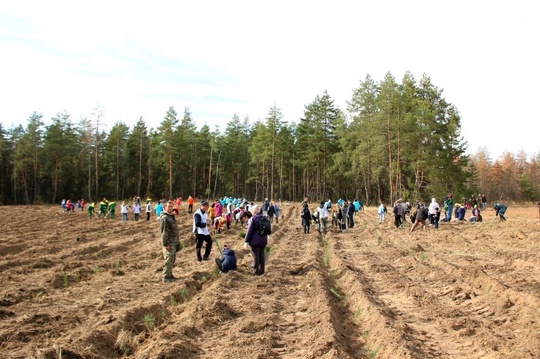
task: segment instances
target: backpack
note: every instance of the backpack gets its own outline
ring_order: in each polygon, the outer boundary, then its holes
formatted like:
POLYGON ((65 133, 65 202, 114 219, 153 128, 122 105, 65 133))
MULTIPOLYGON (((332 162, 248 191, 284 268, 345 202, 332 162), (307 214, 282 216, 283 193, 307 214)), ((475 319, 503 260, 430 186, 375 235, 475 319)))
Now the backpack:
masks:
POLYGON ((262 216, 258 222, 256 230, 259 235, 267 235, 271 234, 271 224, 269 218, 265 216, 262 216))

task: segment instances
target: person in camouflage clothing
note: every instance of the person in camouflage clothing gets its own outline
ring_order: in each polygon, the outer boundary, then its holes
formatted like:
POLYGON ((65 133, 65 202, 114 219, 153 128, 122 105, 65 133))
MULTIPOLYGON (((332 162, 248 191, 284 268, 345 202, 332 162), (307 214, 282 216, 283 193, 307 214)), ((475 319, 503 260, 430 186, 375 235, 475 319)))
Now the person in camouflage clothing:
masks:
POLYGON ((173 213, 174 203, 168 202, 166 206, 166 210, 161 213, 159 220, 164 258, 163 277, 162 279, 164 283, 169 283, 174 282, 176 278, 174 277, 172 272, 178 250, 179 250, 179 232, 177 223, 173 213))

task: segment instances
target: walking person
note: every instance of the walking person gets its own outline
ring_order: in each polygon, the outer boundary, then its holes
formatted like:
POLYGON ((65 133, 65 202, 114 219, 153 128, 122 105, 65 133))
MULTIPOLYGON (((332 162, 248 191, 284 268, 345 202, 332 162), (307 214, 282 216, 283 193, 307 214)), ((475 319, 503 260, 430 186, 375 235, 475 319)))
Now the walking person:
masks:
POLYGON ((164 257, 164 261, 162 281, 165 283, 169 283, 174 282, 176 278, 173 275, 173 268, 178 250, 179 250, 179 234, 177 222, 173 214, 174 202, 168 202, 166 206, 166 210, 162 212, 159 218, 160 226, 160 231, 162 243, 162 249, 164 257))
POLYGON ((193 227, 193 231, 196 237, 196 247, 197 263, 201 264, 202 260, 209 260, 210 252, 211 254, 212 240, 207 225, 207 214, 209 207, 209 203, 204 200, 201 203, 201 207, 195 212, 194 216, 193 227), (204 256, 201 255, 201 250, 204 242, 205 244, 205 249, 204 256))
POLYGON ((193 210, 194 200, 194 198, 190 195, 189 195, 187 200, 188 206, 188 214, 191 214, 193 210))
POLYGON ((256 212, 249 221, 247 230, 245 238, 244 248, 247 248, 248 244, 251 248, 251 254, 253 258, 253 275, 263 275, 265 272, 265 249, 268 243, 268 235, 260 233, 259 228, 259 223, 263 217, 263 213, 256 208, 256 205, 253 211, 256 212))

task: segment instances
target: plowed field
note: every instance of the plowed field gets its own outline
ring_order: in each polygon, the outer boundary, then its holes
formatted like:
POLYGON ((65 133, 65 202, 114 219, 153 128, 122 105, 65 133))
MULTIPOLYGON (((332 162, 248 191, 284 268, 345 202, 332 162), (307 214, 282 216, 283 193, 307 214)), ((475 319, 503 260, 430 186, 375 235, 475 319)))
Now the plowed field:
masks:
MULTIPOLYGON (((310 234, 304 235, 300 223, 300 204, 282 204, 282 218, 274 225, 270 240, 271 250, 265 276, 251 276, 251 256, 243 248, 239 224, 216 237, 221 245, 227 244, 237 252, 239 270, 220 275, 212 261, 197 264, 191 231, 192 220, 183 207, 178 218, 183 249, 178 253, 174 274, 179 280, 174 283, 161 283, 162 255, 156 219, 124 222, 119 219, 88 218, 84 212, 62 213, 58 206, 0 206, 0 358, 13 358, 319 358, 540 358, 540 224, 537 208, 511 206, 507 212, 508 222, 499 223, 491 210, 484 211, 484 223, 448 223, 435 230, 409 232, 410 222, 402 229, 395 229, 390 217, 381 225, 377 224, 376 208, 368 208, 355 217, 356 225, 342 233, 333 228, 325 235, 318 234, 313 226, 310 234)), ((215 244, 211 257, 217 257, 215 244)))

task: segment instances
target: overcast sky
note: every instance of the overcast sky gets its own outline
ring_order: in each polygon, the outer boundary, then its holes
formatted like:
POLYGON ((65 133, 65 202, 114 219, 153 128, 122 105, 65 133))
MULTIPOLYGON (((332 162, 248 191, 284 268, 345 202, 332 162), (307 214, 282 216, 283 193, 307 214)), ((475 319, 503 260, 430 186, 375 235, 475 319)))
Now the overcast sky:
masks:
POLYGON ((0 122, 7 128, 20 123, 25 125, 32 112, 42 113, 46 123, 63 109, 75 120, 101 109, 109 130, 118 119, 131 126, 142 116, 150 128, 158 127, 170 105, 181 115, 187 106, 199 127, 205 123, 213 130, 218 123, 222 131, 235 113, 241 118, 264 119, 273 105, 281 109, 285 120, 298 122, 306 106, 326 90, 344 112, 352 92, 368 74, 378 83, 389 71, 399 83, 407 70, 419 81, 425 73, 449 102, 457 106, 462 120, 462 135, 469 144, 468 153, 475 153, 479 147, 486 147, 495 160, 505 151, 516 153, 521 150, 531 155, 540 152, 538 103, 540 99, 540 1, 533 1, 323 1, 89 1, 19 1, 0 3, 0 122))

